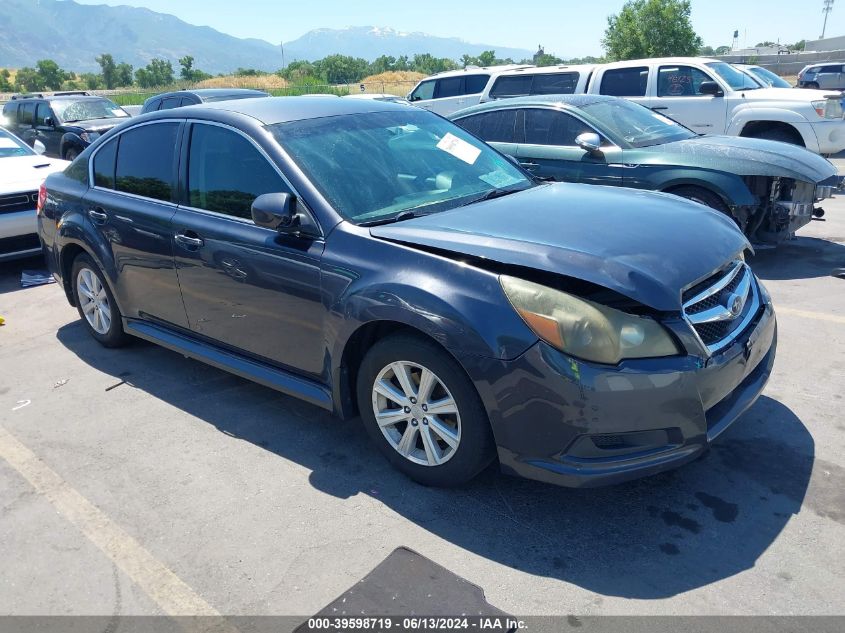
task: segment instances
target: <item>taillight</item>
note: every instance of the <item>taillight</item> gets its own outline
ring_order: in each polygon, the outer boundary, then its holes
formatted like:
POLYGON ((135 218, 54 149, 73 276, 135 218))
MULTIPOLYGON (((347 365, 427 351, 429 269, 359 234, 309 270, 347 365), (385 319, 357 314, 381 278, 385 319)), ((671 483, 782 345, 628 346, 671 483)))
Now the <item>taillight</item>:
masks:
POLYGON ((46 183, 42 182, 39 189, 36 208, 36 212, 39 217, 42 214, 46 201, 47 196, 46 183))

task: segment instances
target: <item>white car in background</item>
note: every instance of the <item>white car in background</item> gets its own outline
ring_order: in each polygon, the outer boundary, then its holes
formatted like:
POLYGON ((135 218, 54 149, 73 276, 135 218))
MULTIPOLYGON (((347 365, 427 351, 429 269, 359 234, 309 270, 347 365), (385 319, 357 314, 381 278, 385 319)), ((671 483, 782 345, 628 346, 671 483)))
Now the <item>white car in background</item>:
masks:
POLYGON ((482 95, 490 84, 491 78, 504 71, 530 67, 526 65, 514 65, 483 67, 469 66, 460 70, 448 71, 436 74, 421 80, 409 94, 406 99, 415 105, 444 116, 479 103, 482 95))
POLYGON ((372 100, 405 104, 409 104, 409 102, 406 98, 387 93, 355 93, 353 94, 345 95, 344 98, 357 99, 372 100))
POLYGON ((39 254, 41 249, 37 233, 36 208, 40 186, 49 174, 64 170, 69 163, 63 160, 45 157, 40 155, 46 150, 40 141, 35 141, 35 150, 6 130, 0 128, 0 262, 39 254))

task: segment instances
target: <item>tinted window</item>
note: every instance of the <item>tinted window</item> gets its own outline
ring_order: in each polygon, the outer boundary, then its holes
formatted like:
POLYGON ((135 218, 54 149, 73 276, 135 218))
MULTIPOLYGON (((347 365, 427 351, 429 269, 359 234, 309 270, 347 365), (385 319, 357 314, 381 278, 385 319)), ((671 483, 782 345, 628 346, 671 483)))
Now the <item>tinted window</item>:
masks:
POLYGON ((171 97, 163 100, 158 110, 164 110, 176 108, 180 107, 182 104, 182 99, 178 97, 171 97))
POLYGON ((244 218, 251 218, 251 206, 256 197, 265 193, 290 192, 289 188, 264 156, 247 139, 236 133, 218 126, 195 124, 192 130, 189 154, 188 186, 191 207, 199 208, 244 218))
POLYGON ((456 122, 462 127, 487 142, 515 142, 515 123, 517 110, 510 109, 483 113, 464 118, 456 122))
POLYGON ((51 112, 48 104, 43 102, 38 104, 36 111, 35 122, 35 126, 44 126, 46 118, 51 116, 51 112))
POLYGON ((34 119, 35 103, 31 102, 29 103, 25 103, 20 105, 18 113, 18 120, 20 124, 25 125, 31 125, 34 119))
POLYGON ((412 92, 410 101, 425 100, 432 99, 434 95, 435 81, 431 80, 422 83, 412 92))
POLYGON ((837 73, 841 72, 842 65, 828 65, 822 67, 819 72, 826 73, 837 73))
POLYGON ((94 178, 94 185, 110 189, 114 189, 116 158, 118 143, 116 139, 102 146, 95 155, 93 164, 94 178))
POLYGON ((152 112, 158 110, 161 103, 161 99, 153 99, 145 103, 142 109, 142 113, 152 112))
POLYGON ((491 89, 490 96, 494 98, 504 98, 518 96, 525 96, 530 94, 532 79, 531 75, 522 75, 518 76, 503 76, 498 78, 491 89))
POLYGON ((543 95, 548 94, 574 94, 579 77, 579 73, 554 73, 552 74, 535 75, 531 90, 531 94, 543 95))
POLYGON ((475 94, 483 92, 489 80, 489 75, 470 75, 465 77, 464 94, 475 94))
POLYGON ((709 76, 696 68, 686 66, 661 66, 658 72, 657 95, 661 97, 701 96, 699 89, 702 82, 714 80, 709 76))
POLYGON ((645 96, 646 92, 648 72, 647 67, 635 67, 633 68, 624 68, 608 70, 604 74, 601 82, 600 93, 606 95, 628 97, 638 97, 645 96))
POLYGON ((170 201, 172 196, 176 143, 179 123, 156 123, 135 128, 123 133, 120 137, 116 169, 116 190, 160 200, 170 201))
POLYGON ((449 78, 437 80, 437 88, 435 94, 435 98, 441 98, 458 96, 462 94, 462 83, 463 77, 452 77, 454 78, 449 78))
POLYGON ((564 146, 576 146, 575 139, 580 133, 595 131, 587 125, 571 115, 550 109, 525 109, 525 144, 564 146))

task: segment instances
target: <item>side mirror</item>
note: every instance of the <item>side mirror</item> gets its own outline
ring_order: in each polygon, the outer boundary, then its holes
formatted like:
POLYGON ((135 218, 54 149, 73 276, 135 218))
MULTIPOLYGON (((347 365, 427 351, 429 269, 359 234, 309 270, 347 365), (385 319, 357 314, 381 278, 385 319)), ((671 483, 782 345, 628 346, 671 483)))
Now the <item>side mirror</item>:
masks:
POLYGON ((44 125, 48 127, 55 127, 55 124, 53 118, 48 116, 49 117, 45 117, 44 121, 44 125))
POLYGON ((319 231, 307 214, 297 212, 296 197, 289 193, 269 193, 258 196, 251 205, 251 213, 254 223, 258 226, 275 230, 281 233, 292 234, 318 235, 319 231))
POLYGON ((601 139, 599 135, 593 132, 586 132, 577 136, 575 140, 577 145, 584 150, 591 153, 598 152, 601 146, 601 139))
POLYGON ((43 155, 46 151, 46 146, 41 141, 36 139, 33 144, 33 149, 36 154, 43 155))
POLYGON ((720 97, 724 96, 724 93, 720 86, 714 81, 703 81, 699 86, 698 94, 720 97))

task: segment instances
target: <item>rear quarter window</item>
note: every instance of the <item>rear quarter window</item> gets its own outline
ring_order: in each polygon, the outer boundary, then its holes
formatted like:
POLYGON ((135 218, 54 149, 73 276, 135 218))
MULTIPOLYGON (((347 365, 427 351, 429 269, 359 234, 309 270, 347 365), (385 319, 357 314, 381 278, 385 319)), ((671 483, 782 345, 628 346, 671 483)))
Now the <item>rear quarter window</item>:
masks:
POLYGON ((564 94, 574 94, 580 75, 578 72, 571 73, 558 73, 535 75, 531 90, 531 95, 564 94))
POLYGON ((641 97, 645 96, 647 87, 648 71, 648 67, 632 67, 628 68, 612 69, 605 72, 602 77, 600 88, 600 94, 604 95, 624 97, 641 97))
POLYGON ((490 75, 469 75, 465 77, 464 94, 477 94, 483 92, 490 78, 490 75))
POLYGON ((505 98, 519 96, 526 96, 530 94, 532 82, 532 77, 529 75, 522 75, 518 76, 502 76, 497 78, 489 94, 493 98, 505 98))

